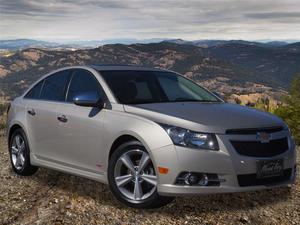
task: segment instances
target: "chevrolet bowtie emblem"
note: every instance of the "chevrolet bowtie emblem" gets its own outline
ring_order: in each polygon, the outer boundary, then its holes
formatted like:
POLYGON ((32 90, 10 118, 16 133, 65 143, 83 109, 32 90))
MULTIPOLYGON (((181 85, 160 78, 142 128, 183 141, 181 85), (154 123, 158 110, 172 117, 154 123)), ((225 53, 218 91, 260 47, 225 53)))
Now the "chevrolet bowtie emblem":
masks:
POLYGON ((272 137, 272 135, 266 132, 257 132, 256 137, 256 139, 262 143, 266 143, 270 142, 270 141, 272 137))

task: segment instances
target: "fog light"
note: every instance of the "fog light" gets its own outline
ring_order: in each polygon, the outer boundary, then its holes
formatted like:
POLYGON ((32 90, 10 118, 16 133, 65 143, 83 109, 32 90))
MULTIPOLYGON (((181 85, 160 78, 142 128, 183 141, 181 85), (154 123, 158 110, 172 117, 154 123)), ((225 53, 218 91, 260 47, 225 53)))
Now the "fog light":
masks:
POLYGON ((199 181, 199 179, 197 175, 190 173, 189 173, 185 176, 185 180, 184 180, 186 184, 190 185, 194 185, 198 183, 199 181))
POLYGON ((202 186, 207 186, 209 181, 208 176, 205 174, 201 174, 199 180, 198 184, 202 186))
POLYGON ((205 173, 193 172, 183 171, 178 175, 176 179, 175 184, 180 185, 200 186, 220 186, 220 183, 226 181, 223 179, 219 179, 218 175, 217 174, 205 173))

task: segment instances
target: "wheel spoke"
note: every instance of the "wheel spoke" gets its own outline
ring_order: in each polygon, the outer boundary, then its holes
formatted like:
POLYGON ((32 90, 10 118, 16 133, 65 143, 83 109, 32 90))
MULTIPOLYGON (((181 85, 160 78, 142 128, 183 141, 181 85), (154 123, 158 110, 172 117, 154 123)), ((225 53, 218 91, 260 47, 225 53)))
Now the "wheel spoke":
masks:
POLYGON ((115 179, 117 186, 118 186, 120 187, 125 185, 131 181, 133 176, 130 174, 129 175, 125 175, 116 177, 115 179))
POLYGON ((17 167, 21 167, 22 166, 21 162, 20 155, 17 155, 16 157, 16 161, 15 166, 18 168, 16 169, 20 169, 17 167))
POLYGON ((154 186, 158 185, 157 184, 157 177, 154 175, 143 174, 142 176, 141 174, 141 178, 148 183, 152 184, 154 186))
POLYGON ((24 140, 21 144, 20 149, 19 149, 22 153, 25 149, 25 143, 24 140))
POLYGON ((20 151, 14 146, 12 146, 11 149, 11 153, 15 155, 20 151))
POLYGON ((148 154, 144 152, 143 151, 142 157, 139 164, 138 172, 140 172, 144 170, 144 169, 150 161, 150 158, 148 154))
POLYGON ((16 144, 19 150, 21 149, 22 145, 22 140, 20 136, 18 134, 15 138, 16 142, 16 144))
POLYGON ((20 154, 19 156, 21 165, 23 166, 25 162, 25 158, 23 154, 20 154))
POLYGON ((141 184, 138 179, 135 180, 134 191, 134 199, 138 200, 141 199, 143 194, 141 184))
POLYGON ((120 158, 121 160, 128 169, 133 173, 135 173, 135 171, 134 166, 131 160, 128 155, 124 154, 126 155, 124 155, 120 158))

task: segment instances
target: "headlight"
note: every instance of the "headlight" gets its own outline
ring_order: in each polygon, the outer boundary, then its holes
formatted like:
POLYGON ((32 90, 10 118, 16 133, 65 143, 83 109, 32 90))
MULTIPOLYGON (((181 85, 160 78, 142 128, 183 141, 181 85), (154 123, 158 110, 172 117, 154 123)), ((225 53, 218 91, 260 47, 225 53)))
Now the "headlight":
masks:
POLYGON ((288 131, 291 136, 292 134, 291 130, 287 124, 285 124, 284 129, 288 131))
POLYGON ((161 125, 166 131, 172 140, 175 145, 184 146, 194 148, 212 150, 219 150, 219 148, 217 140, 215 135, 213 134, 207 133, 203 133, 191 131, 183 128, 166 125, 161 125))

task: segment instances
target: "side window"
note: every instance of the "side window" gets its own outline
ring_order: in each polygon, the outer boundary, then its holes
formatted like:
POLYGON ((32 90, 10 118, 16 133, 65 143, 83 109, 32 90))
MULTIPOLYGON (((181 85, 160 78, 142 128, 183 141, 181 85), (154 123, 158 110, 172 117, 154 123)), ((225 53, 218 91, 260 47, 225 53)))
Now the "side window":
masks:
POLYGON ((72 79, 69 87, 67 99, 67 102, 72 102, 74 97, 77 95, 87 93, 92 93, 99 97, 101 96, 100 85, 96 79, 93 74, 92 74, 88 71, 80 69, 74 71, 72 79))
POLYGON ((51 75, 45 79, 43 87, 41 94, 40 99, 46 100, 59 101, 65 101, 65 95, 70 76, 70 70, 68 70, 64 71, 58 72, 52 75, 51 75))
POLYGON ((41 81, 32 88, 24 97, 24 98, 29 99, 39 99, 40 95, 41 89, 43 85, 44 80, 41 81))

